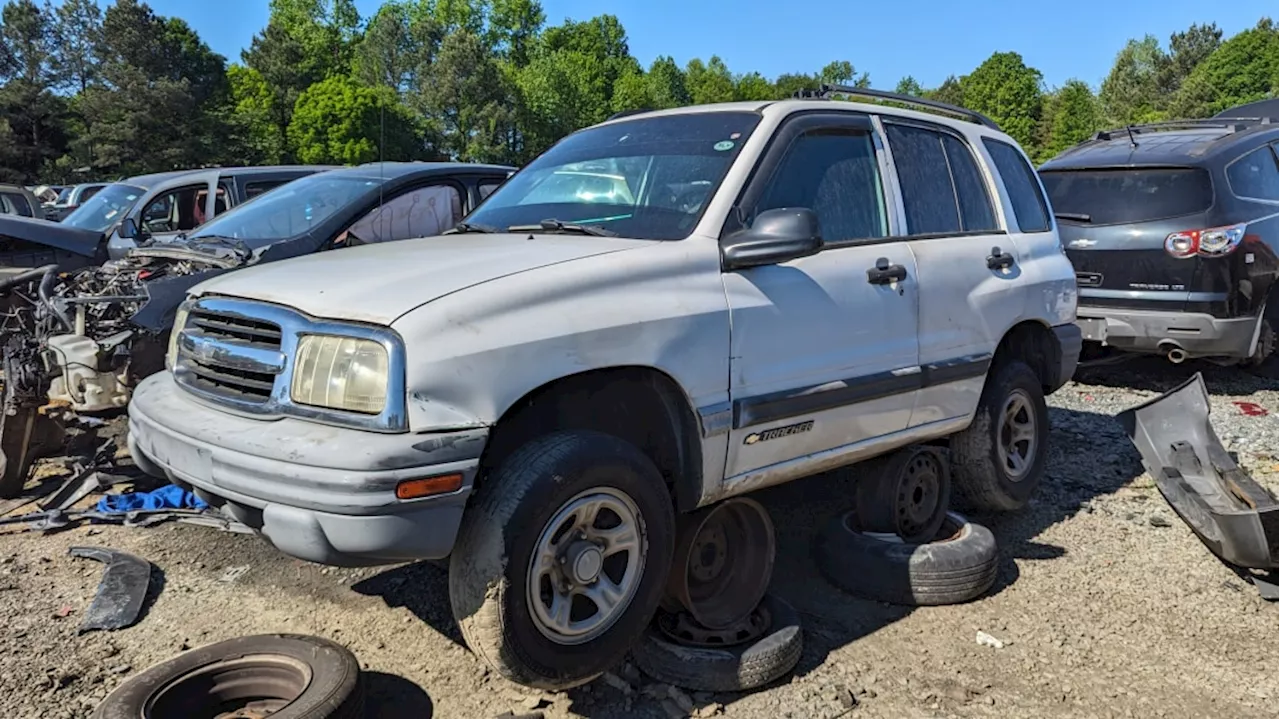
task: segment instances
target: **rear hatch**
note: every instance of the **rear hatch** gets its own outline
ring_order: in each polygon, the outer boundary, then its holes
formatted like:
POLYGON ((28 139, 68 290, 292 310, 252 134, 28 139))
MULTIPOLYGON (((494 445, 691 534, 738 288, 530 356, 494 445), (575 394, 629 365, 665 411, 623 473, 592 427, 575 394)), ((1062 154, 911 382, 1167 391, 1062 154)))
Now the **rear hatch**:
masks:
POLYGON ((1207 213, 1213 203, 1213 185, 1207 170, 1191 167, 1128 167, 1124 168, 1078 168, 1042 171, 1041 176, 1059 225, 1060 238, 1076 272, 1081 306, 1113 307, 1181 312, 1192 295, 1201 258, 1178 259, 1167 252, 1163 243, 1170 234, 1205 227, 1207 213))

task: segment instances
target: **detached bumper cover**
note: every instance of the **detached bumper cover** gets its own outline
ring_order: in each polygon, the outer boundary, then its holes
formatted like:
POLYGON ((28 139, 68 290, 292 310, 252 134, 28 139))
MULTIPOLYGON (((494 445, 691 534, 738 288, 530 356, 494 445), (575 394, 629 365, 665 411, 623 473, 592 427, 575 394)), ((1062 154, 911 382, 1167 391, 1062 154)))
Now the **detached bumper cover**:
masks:
POLYGON ((1210 424, 1208 396, 1201 375, 1197 373, 1181 385, 1158 398, 1120 413, 1117 418, 1141 454, 1144 465, 1164 497, 1214 554, 1230 564, 1247 569, 1277 570, 1277 526, 1280 515, 1275 497, 1238 467, 1223 447, 1210 424))
POLYGON ((1170 344, 1180 347, 1193 357, 1229 357, 1246 358, 1250 356, 1257 322, 1257 317, 1248 317, 1225 319, 1197 313, 1147 311, 1085 306, 1080 306, 1076 325, 1081 328, 1085 340, 1100 342, 1127 351, 1153 353, 1170 344))
POLYGON ((145 379, 136 390, 129 407, 129 449, 137 464, 146 471, 192 487, 203 500, 226 509, 289 555, 324 564, 359 566, 444 557, 450 554, 487 436, 485 429, 435 435, 385 434, 322 425, 295 419, 262 420, 235 415, 203 404, 179 388, 167 372, 145 379), (451 493, 406 502, 395 497, 395 486, 403 480, 455 473, 463 474, 463 488, 451 493))

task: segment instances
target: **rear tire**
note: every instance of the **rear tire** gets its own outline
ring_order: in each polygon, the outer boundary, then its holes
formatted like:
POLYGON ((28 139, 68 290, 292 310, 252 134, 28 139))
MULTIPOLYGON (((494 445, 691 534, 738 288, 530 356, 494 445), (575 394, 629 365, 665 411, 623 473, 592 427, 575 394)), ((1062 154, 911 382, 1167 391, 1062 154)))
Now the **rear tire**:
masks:
POLYGON ((1025 506, 1042 480, 1047 462, 1049 419, 1040 377, 1025 363, 1016 359, 995 365, 985 384, 974 419, 970 426, 950 438, 953 491, 961 506, 971 510, 990 511, 1015 511, 1025 506))
POLYGON ((610 435, 588 431, 563 431, 536 438, 516 451, 482 482, 451 557, 449 581, 452 610, 468 646, 500 675, 516 683, 545 690, 562 690, 588 682, 622 660, 649 624, 659 603, 671 564, 675 532, 672 502, 662 476, 647 456, 631 444, 610 435), (625 525, 634 531, 609 534, 625 525))

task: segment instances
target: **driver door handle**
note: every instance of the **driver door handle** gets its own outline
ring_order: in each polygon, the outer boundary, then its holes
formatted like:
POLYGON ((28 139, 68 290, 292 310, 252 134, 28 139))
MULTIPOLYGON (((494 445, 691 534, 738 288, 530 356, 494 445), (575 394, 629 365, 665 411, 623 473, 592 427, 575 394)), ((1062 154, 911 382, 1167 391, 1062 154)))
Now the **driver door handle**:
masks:
POLYGON ((891 264, 887 258, 878 258, 875 267, 867 269, 867 278, 869 283, 878 285, 889 284, 896 281, 904 281, 907 275, 907 272, 904 266, 897 264, 891 264))
POLYGON ((1001 248, 997 246, 991 248, 991 253, 986 259, 987 267, 992 270, 998 270, 1007 268, 1011 266, 1015 263, 1014 257, 1010 253, 1002 252, 1001 248))

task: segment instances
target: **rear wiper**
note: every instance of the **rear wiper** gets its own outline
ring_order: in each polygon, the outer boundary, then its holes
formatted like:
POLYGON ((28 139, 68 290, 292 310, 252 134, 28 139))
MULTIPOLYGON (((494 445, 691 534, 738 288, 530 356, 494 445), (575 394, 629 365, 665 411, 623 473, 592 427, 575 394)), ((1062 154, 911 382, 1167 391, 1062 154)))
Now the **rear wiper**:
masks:
POLYGON ((535 225, 513 225, 507 228, 507 232, 557 232, 607 237, 618 236, 615 232, 596 226, 570 224, 554 219, 546 219, 535 225))
POLYGON ((1059 212, 1055 212, 1054 216, 1059 219, 1079 221, 1080 222, 1091 223, 1091 215, 1080 213, 1059 212))
POLYGON ((484 224, 463 222, 456 225, 452 228, 441 233, 443 235, 466 233, 479 233, 494 234, 503 232, 498 228, 484 224))

